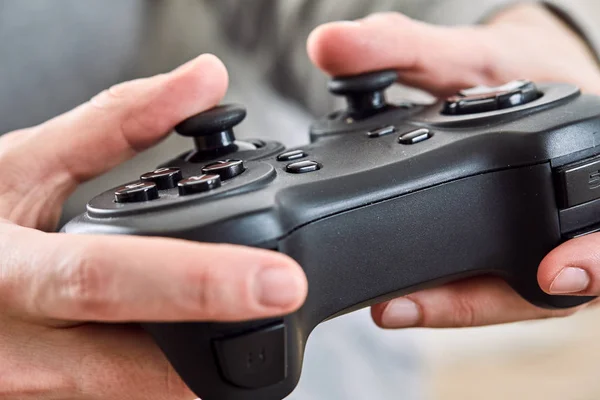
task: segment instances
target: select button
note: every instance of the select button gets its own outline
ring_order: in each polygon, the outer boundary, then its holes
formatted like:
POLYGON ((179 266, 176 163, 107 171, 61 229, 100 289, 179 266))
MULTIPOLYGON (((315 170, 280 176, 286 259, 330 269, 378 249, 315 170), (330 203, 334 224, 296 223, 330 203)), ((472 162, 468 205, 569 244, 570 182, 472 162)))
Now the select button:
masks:
POLYGON ((394 126, 388 126, 376 129, 375 129, 368 132, 367 135, 370 138, 377 138, 391 134, 396 132, 396 130, 394 126))
POLYGON ((430 130, 424 128, 418 129, 413 131, 402 134, 399 138, 399 143, 401 144, 410 145, 418 143, 426 140, 432 137, 433 135, 430 130))
POLYGON ((278 155, 277 160, 280 161, 290 161, 295 160, 306 157, 308 155, 302 150, 292 150, 278 155))
POLYGON ((298 174, 317 171, 321 168, 320 164, 314 161, 307 160, 305 161, 301 161, 289 164, 286 167, 286 172, 298 174))

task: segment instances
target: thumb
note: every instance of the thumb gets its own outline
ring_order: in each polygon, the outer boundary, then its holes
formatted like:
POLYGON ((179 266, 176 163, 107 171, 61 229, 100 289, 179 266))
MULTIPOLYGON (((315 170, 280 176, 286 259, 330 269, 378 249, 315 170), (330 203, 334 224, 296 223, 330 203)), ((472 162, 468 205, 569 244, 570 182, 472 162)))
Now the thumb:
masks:
POLYGON ((561 295, 571 295, 600 296, 600 234, 596 233, 571 240, 558 247, 548 254, 541 263, 538 272, 538 281, 542 289, 550 294, 561 295))
POLYGON ((494 64, 491 59, 492 53, 486 43, 487 33, 484 26, 446 27, 433 25, 414 20, 398 13, 381 13, 372 15, 362 20, 329 23, 321 26, 314 30, 309 37, 307 47, 309 55, 315 65, 333 76, 358 74, 381 69, 397 69, 400 74, 400 80, 404 83, 427 90, 435 94, 449 94, 461 89, 475 85, 495 83, 489 66, 494 64))
POLYGON ((220 101, 226 92, 228 77, 225 67, 214 55, 203 55, 168 73, 124 83, 112 87, 80 106, 39 126, 5 135, 0 139, 0 165, 5 171, 0 187, 3 193, 12 193, 10 200, 3 196, 2 209, 14 209, 17 202, 22 209, 35 209, 41 193, 47 193, 53 206, 59 206, 78 184, 105 172, 166 137, 173 127, 182 120, 212 107, 220 101))

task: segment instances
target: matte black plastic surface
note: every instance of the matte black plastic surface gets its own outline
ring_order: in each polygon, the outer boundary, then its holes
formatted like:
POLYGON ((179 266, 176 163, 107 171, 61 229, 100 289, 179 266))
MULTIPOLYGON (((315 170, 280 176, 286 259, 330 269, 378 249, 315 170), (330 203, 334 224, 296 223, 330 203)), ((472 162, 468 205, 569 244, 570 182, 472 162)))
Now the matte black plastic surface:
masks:
MULTIPOLYGON (((175 189, 161 190, 158 199, 141 203, 115 204, 113 188, 91 200, 87 212, 63 227, 69 233, 128 234, 162 236, 209 242, 225 242, 278 250, 298 260, 310 280, 307 301, 299 311, 282 319, 227 324, 190 322, 143 324, 187 384, 203 400, 281 400, 293 390, 300 378, 304 348, 311 332, 322 321, 400 295, 470 276, 490 274, 502 277, 523 297, 539 307, 564 308, 588 302, 589 297, 551 296, 540 290, 535 277, 539 263, 550 250, 575 235, 591 233, 600 223, 600 200, 594 199, 574 207, 562 207, 558 171, 600 154, 600 97, 581 95, 576 87, 560 84, 539 84, 542 96, 527 104, 504 110, 457 116, 442 115, 442 102, 432 106, 392 106, 361 121, 340 117, 344 112, 320 119, 312 128, 313 143, 300 149, 322 168, 308 173, 293 174, 286 171, 287 164, 276 157, 284 150, 279 144, 268 142, 260 149, 234 152, 226 158, 243 160, 246 170, 209 192, 182 196, 175 189), (410 145, 399 143, 399 134, 426 128, 433 136, 410 145), (286 334, 269 341, 260 332, 282 325, 286 334), (254 361, 257 350, 274 363, 268 364, 240 363, 249 354, 254 361), (395 133, 370 138, 368 132, 392 126, 395 133), (285 354, 285 374, 281 374, 281 354, 285 354)), ((178 157, 162 165, 181 169, 184 179, 201 173, 203 167, 219 159, 198 158, 190 162, 193 152, 178 157)))

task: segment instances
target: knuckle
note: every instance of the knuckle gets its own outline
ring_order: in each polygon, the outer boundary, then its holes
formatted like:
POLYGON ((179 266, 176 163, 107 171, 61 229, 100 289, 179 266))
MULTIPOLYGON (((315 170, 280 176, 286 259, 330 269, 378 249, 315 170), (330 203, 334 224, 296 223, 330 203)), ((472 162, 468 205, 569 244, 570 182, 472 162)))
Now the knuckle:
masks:
POLYGON ((63 299, 67 301, 69 308, 78 314, 83 314, 87 316, 99 316, 106 315, 112 308, 112 302, 110 297, 111 277, 107 269, 102 267, 102 258, 104 257, 101 252, 93 247, 88 246, 85 250, 72 257, 71 260, 62 267, 59 274, 58 286, 63 299))
POLYGON ((184 293, 182 293, 185 304, 194 310, 199 310, 203 317, 209 318, 215 315, 217 311, 216 308, 219 304, 218 299, 219 283, 216 274, 216 269, 204 265, 203 267, 193 270, 187 280, 189 283, 184 293))
POLYGON ((183 294, 184 307, 191 310, 194 315, 199 316, 204 319, 225 319, 229 318, 233 315, 239 315, 245 311, 253 308, 254 301, 251 295, 250 282, 242 276, 230 276, 224 273, 222 269, 212 265, 206 265, 192 271, 188 277, 187 281, 189 284, 183 294))
POLYGON ((104 90, 95 96, 90 100, 90 104, 95 107, 101 109, 110 109, 117 106, 121 99, 126 98, 129 91, 129 86, 128 81, 124 83, 120 83, 112 86, 108 89, 104 90))
POLYGON ((455 296, 452 302, 452 310, 451 314, 452 322, 452 326, 459 327, 473 327, 477 325, 478 316, 477 309, 469 297, 461 296, 455 296))

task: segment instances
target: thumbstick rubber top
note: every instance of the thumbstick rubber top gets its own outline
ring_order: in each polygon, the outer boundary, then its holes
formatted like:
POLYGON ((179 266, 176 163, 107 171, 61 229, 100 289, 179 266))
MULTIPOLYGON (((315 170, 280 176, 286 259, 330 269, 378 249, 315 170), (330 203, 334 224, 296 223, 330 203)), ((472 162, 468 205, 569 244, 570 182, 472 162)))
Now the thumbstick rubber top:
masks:
POLYGON ((335 77, 328 82, 328 88, 331 93, 337 95, 351 95, 363 93, 383 91, 384 90, 396 82, 398 78, 398 73, 394 70, 385 70, 350 76, 341 76, 335 77))
POLYGON ((175 129, 180 135, 190 137, 209 136, 230 130, 244 120, 246 116, 246 109, 239 105, 231 104, 229 105, 220 105, 191 117, 178 124, 175 129))

